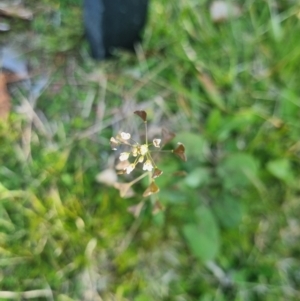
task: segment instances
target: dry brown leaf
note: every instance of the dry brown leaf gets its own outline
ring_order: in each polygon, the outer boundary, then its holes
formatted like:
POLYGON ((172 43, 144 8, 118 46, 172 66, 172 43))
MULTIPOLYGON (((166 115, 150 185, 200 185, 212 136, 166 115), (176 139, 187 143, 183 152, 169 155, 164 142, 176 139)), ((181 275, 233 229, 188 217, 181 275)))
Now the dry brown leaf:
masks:
POLYGON ((147 113, 144 111, 136 111, 135 110, 134 114, 138 115, 145 123, 147 119, 147 113))
POLYGON ((7 88, 7 84, 23 80, 29 78, 29 76, 20 74, 12 73, 0 72, 0 119, 5 119, 8 117, 11 107, 11 99, 7 88))
POLYGON ((109 186, 113 186, 117 181, 117 175, 114 169, 107 169, 99 173, 96 177, 96 181, 100 183, 103 183, 109 186))
POLYGON ((11 107, 11 103, 10 96, 7 89, 7 80, 5 74, 0 72, 0 119, 5 119, 8 117, 11 107))
POLYGON ((143 194, 143 197, 146 197, 159 192, 160 190, 158 186, 156 185, 154 181, 152 181, 150 185, 145 191, 143 194))
POLYGON ((9 73, 4 73, 5 79, 6 77, 6 82, 9 83, 13 83, 27 79, 31 77, 31 75, 26 74, 22 74, 7 72, 9 73))
POLYGON ((10 17, 14 17, 19 18, 25 20, 32 20, 33 16, 33 12, 28 9, 20 5, 14 5, 10 6, 0 7, 0 14, 10 17))
POLYGON ((199 73, 198 76, 198 78, 201 83, 204 87, 206 91, 210 94, 214 94, 215 95, 219 94, 219 92, 215 84, 209 75, 204 73, 199 73))
POLYGON ((114 183, 114 187, 119 190, 120 194, 121 197, 124 198, 129 198, 133 196, 134 196, 134 192, 131 187, 131 184, 129 183, 120 183, 116 182, 118 183, 114 183))
POLYGON ((173 150, 173 153, 177 155, 179 157, 184 161, 188 161, 187 160, 185 153, 185 148, 183 144, 179 143, 178 144, 177 148, 173 150))
POLYGON ((152 176, 153 179, 158 177, 163 174, 163 171, 157 168, 155 168, 155 169, 152 176))

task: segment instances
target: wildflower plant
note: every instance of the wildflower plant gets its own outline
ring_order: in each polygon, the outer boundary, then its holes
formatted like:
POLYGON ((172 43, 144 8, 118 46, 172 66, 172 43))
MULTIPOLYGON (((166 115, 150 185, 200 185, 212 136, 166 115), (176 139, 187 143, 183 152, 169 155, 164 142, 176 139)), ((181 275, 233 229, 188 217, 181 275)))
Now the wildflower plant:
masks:
MULTIPOLYGON (((175 137, 175 134, 165 129, 162 130, 162 137, 156 137, 150 141, 148 140, 147 119, 147 113, 144 111, 135 111, 134 113, 143 120, 145 127, 145 139, 144 143, 140 143, 134 140, 131 134, 126 132, 122 132, 115 137, 111 137, 110 142, 112 150, 116 150, 123 145, 127 148, 119 154, 119 165, 118 163, 119 174, 130 174, 139 168, 146 172, 129 183, 116 183, 115 188, 119 189, 121 196, 125 197, 132 185, 148 175, 149 176, 150 184, 148 188, 143 192, 143 197, 147 197, 159 192, 159 188, 155 182, 155 179, 159 177, 163 174, 163 171, 158 168, 153 158, 153 152, 161 152, 163 146, 175 137)), ((162 152, 168 152, 173 153, 179 157, 184 161, 186 161, 185 148, 183 144, 179 143, 174 150, 165 150, 162 152)), ((155 211, 162 206, 158 204, 154 204, 155 211)), ((136 208, 140 211, 142 207, 140 204, 136 208)), ((134 212, 135 216, 138 212, 134 212)))

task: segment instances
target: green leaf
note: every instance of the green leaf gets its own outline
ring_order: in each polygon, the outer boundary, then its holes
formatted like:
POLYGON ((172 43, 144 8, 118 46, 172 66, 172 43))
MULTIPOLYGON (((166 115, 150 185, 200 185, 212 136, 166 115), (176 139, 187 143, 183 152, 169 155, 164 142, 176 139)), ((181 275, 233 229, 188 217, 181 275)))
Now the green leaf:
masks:
POLYGON ((248 154, 244 153, 235 153, 230 155, 223 160, 219 166, 217 170, 218 175, 220 176, 223 182, 225 188, 230 189, 238 187, 244 187, 252 183, 258 187, 260 182, 257 176, 259 165, 256 159, 252 156, 248 154))
POLYGON ((217 217, 225 228, 232 228, 238 225, 240 222, 242 218, 243 214, 243 210, 241 201, 235 199, 231 196, 224 196, 222 200, 217 200, 213 207, 213 209, 217 217))
POLYGON ((283 119, 288 122, 291 122, 292 119, 297 120, 298 120, 298 115, 299 111, 300 103, 298 95, 295 91, 291 91, 290 89, 286 89, 281 92, 280 98, 281 96, 282 100, 279 104, 279 117, 283 119))
POLYGON ((184 181, 186 184, 188 186, 192 188, 196 188, 206 184, 209 182, 210 178, 209 170, 207 168, 203 168, 199 167, 201 168, 196 168, 191 171, 184 180, 184 181))
POLYGON ((279 159, 272 161, 268 162, 267 166, 267 170, 274 176, 279 179, 287 183, 289 183, 293 182, 293 175, 291 167, 289 160, 284 158, 285 159, 279 159))
POLYGON ((210 134, 210 135, 214 135, 218 132, 221 127, 222 118, 221 111, 217 109, 213 109, 210 113, 206 123, 205 128, 206 132, 210 134))
POLYGON ((213 215, 209 209, 203 206, 201 206, 196 210, 195 214, 197 219, 197 223, 193 224, 188 224, 183 227, 183 233, 188 245, 190 248, 192 253, 201 260, 205 262, 214 259, 218 255, 220 244, 219 233, 219 229, 217 224, 213 215))
POLYGON ((133 299, 135 300, 133 301, 148 301, 149 300, 149 296, 147 295, 145 295, 141 294, 143 295, 139 295, 133 299))
POLYGON ((0 181, 0 193, 8 192, 9 191, 0 181))
POLYGON ((216 110, 212 111, 208 119, 205 129, 208 134, 215 139, 219 141, 223 141, 231 137, 233 132, 243 133, 248 128, 254 125, 258 118, 256 113, 250 109, 242 110, 230 115, 222 115, 220 111, 216 110))

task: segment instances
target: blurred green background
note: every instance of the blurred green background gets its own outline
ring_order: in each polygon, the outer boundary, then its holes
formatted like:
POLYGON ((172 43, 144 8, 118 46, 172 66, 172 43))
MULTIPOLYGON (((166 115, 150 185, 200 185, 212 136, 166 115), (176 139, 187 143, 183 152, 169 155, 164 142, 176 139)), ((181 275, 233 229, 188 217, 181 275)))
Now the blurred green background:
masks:
MULTIPOLYGON (((300 71, 300 6, 298 1, 226 1, 238 11, 237 15, 216 23, 211 14, 212 0, 152 0, 143 44, 137 50, 137 55, 119 51, 115 60, 97 63, 89 58, 87 44, 83 37, 82 4, 79 0, 24 1, 35 14, 31 22, 11 20, 11 32, 1 36, 2 43, 15 45, 30 64, 32 73, 30 90, 20 83, 11 85, 13 109, 8 121, 0 124, 0 300, 130 300, 139 301, 156 300, 181 301, 300 300, 300 180, 299 176, 300 158, 300 71), (116 189, 96 181, 97 174, 114 166, 115 153, 110 150, 109 139, 120 130, 137 132, 142 129, 133 114, 136 109, 145 109, 149 117, 149 131, 155 134, 163 126, 177 134, 175 141, 185 143, 188 159, 186 163, 166 155, 160 156, 159 167, 165 172, 157 181, 161 190, 157 197, 165 209, 153 215, 151 200, 147 201, 139 217, 135 218, 126 210, 140 202, 147 183, 142 182, 134 186, 136 196, 123 200, 116 189), (175 176, 174 171, 185 171, 187 176, 175 176), (36 93, 34 89, 41 81, 45 84, 36 93)), ((119 178, 120 182, 130 181, 131 177, 124 175, 119 178)))

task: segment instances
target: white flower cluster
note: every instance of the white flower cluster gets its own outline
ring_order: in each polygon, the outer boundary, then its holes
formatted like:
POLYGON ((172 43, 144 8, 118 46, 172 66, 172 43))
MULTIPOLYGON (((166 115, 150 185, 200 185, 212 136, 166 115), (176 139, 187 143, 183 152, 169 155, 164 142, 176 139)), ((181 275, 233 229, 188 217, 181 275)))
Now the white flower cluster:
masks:
MULTIPOLYGON (((114 145, 119 143, 123 143, 131 146, 131 151, 129 152, 122 152, 119 157, 120 162, 121 161, 125 161, 129 159, 131 155, 136 158, 134 162, 128 165, 125 170, 127 174, 130 174, 135 168, 138 162, 139 163, 143 163, 143 170, 151 172, 155 166, 149 150, 149 146, 152 145, 157 148, 160 148, 161 139, 153 139, 153 143, 151 144, 143 144, 141 145, 137 143, 132 144, 128 143, 131 138, 131 133, 121 132, 122 133, 115 138, 113 137, 112 136, 111 141, 114 145)), ((112 149, 116 149, 115 147, 112 149)))

